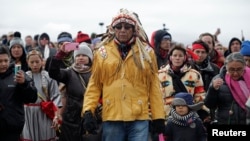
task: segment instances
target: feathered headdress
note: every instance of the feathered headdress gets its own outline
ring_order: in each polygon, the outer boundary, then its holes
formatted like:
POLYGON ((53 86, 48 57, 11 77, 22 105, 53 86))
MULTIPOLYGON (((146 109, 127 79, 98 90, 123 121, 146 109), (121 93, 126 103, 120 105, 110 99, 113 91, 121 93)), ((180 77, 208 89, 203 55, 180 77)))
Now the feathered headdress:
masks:
POLYGON ((97 46, 98 48, 115 38, 115 33, 114 26, 122 22, 124 22, 133 25, 135 29, 135 33, 134 34, 136 39, 136 43, 139 47, 140 59, 143 69, 145 67, 143 59, 146 59, 150 64, 152 61, 150 56, 148 53, 145 48, 147 44, 148 45, 149 45, 148 38, 145 31, 144 30, 137 14, 126 9, 120 9, 120 10, 116 16, 114 17, 113 18, 111 23, 107 28, 107 32, 103 34, 102 39, 102 40, 98 46, 97 46))

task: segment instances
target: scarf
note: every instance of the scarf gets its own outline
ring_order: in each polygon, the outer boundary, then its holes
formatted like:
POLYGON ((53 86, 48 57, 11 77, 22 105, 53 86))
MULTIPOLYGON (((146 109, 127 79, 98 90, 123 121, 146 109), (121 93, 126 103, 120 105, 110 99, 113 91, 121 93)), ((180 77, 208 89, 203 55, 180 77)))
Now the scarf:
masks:
POLYGON ((239 105, 239 106, 245 110, 246 110, 246 106, 245 105, 249 96, 250 88, 250 68, 248 68, 246 67, 243 73, 243 77, 244 81, 241 80, 239 81, 231 79, 231 77, 227 73, 225 77, 226 83, 228 86, 235 100, 239 105))
POLYGON ((48 45, 45 45, 44 54, 44 58, 45 60, 49 57, 50 53, 50 49, 48 45))
POLYGON ((71 66, 71 63, 72 65, 74 61, 73 56, 73 52, 71 52, 71 53, 65 56, 64 56, 62 60, 65 66, 67 67, 71 66))
POLYGON ((85 73, 90 71, 90 66, 77 64, 75 63, 73 63, 71 67, 72 69, 79 73, 85 73))
POLYGON ((161 48, 159 50, 159 54, 161 58, 166 58, 168 55, 168 50, 165 50, 161 48))
POLYGON ((135 44, 135 37, 133 37, 126 43, 122 43, 116 38, 114 38, 115 43, 118 45, 118 49, 123 60, 125 59, 128 54, 129 50, 130 52, 131 46, 134 42, 135 44))
POLYGON ((170 112, 171 116, 169 117, 169 121, 170 120, 174 123, 181 126, 189 126, 197 120, 197 118, 199 118, 197 113, 193 111, 190 111, 187 115, 183 116, 181 116, 177 114, 175 109, 173 107, 170 112))

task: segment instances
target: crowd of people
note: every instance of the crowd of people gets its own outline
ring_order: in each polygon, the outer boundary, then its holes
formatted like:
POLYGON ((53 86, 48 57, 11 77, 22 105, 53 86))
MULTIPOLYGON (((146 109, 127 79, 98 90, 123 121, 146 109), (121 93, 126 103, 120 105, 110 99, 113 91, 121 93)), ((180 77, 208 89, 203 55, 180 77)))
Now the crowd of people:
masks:
POLYGON ((137 13, 121 8, 113 18, 105 33, 95 36, 80 31, 72 36, 67 30, 58 34, 56 43, 50 41, 50 37, 46 32, 33 36, 27 35, 23 41, 21 31, 11 32, 7 35, 2 36, 0 48, 0 141, 90 141, 94 140, 99 141, 158 141, 162 134, 165 141, 206 141, 208 136, 207 127, 212 124, 223 125, 250 125, 250 41, 232 37, 227 48, 222 46, 218 40, 219 28, 214 35, 208 32, 203 33, 187 47, 180 42, 174 41, 174 37, 166 30, 162 29, 155 30, 149 40, 137 13), (16 70, 18 66, 22 66, 20 70, 16 70))

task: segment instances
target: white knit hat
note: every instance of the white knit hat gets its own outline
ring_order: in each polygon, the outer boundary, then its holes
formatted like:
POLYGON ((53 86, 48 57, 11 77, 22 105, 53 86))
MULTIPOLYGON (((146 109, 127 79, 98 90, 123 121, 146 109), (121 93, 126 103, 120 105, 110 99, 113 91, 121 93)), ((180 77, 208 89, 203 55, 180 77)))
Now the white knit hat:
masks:
POLYGON ((21 38, 17 37, 14 37, 10 42, 9 49, 11 49, 13 45, 17 44, 22 46, 23 49, 24 47, 24 43, 21 38))
POLYGON ((79 44, 79 49, 75 50, 74 51, 74 59, 77 55, 82 54, 83 54, 89 57, 92 62, 93 58, 93 53, 89 45, 90 44, 85 43, 87 42, 83 42, 79 44))

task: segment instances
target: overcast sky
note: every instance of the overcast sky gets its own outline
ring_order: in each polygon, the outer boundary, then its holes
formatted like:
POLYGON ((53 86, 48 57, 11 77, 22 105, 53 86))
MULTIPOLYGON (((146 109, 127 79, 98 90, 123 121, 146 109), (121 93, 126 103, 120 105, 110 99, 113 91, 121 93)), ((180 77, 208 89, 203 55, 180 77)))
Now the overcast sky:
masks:
POLYGON ((200 33, 207 32, 214 33, 217 28, 221 28, 221 34, 219 35, 219 39, 225 47, 227 46, 229 41, 232 37, 237 37, 241 39, 241 31, 242 29, 246 40, 250 38, 250 0, 1 0, 0 11, 1 22, 0 23, 0 35, 5 34, 11 31, 21 31, 23 40, 26 35, 31 35, 40 34, 44 32, 48 33, 52 41, 56 41, 57 36, 60 32, 65 31, 69 32, 75 37, 77 33, 80 30, 90 35, 93 32, 98 33, 105 32, 105 27, 111 23, 112 17, 116 15, 120 8, 126 8, 131 11, 138 13, 143 26, 150 39, 153 31, 163 28, 163 23, 165 23, 175 41, 186 44, 190 44, 197 39, 200 33), (105 23, 103 27, 98 24, 101 22, 105 23))

